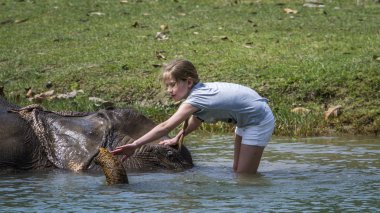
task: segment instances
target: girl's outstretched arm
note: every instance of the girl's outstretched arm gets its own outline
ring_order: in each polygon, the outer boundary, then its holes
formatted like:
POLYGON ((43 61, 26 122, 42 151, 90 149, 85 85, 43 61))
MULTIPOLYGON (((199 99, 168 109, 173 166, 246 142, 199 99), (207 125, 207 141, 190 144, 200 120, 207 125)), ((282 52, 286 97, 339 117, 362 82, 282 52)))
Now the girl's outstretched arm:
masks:
POLYGON ((189 104, 183 103, 178 109, 169 119, 159 124, 147 133, 132 143, 117 147, 111 153, 118 155, 125 155, 124 160, 128 157, 131 156, 138 147, 156 140, 166 135, 175 128, 188 118, 195 112, 198 110, 198 109, 189 104))

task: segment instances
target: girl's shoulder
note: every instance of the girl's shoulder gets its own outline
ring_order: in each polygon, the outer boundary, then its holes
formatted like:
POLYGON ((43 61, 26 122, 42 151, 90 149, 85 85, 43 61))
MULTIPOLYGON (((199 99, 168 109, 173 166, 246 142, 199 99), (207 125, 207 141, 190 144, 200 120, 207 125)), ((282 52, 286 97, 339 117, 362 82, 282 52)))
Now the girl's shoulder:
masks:
POLYGON ((229 95, 234 95, 232 96, 247 94, 256 94, 256 91, 246 86, 234 83, 222 82, 208 82, 204 83, 198 82, 193 88, 190 94, 190 96, 205 96, 203 95, 209 96, 213 96, 218 94, 229 95))
POLYGON ((240 90, 245 89, 252 90, 252 89, 246 86, 239 84, 235 83, 223 82, 206 82, 208 83, 204 83, 204 85, 205 87, 223 90, 230 90, 232 91, 236 90, 240 90))

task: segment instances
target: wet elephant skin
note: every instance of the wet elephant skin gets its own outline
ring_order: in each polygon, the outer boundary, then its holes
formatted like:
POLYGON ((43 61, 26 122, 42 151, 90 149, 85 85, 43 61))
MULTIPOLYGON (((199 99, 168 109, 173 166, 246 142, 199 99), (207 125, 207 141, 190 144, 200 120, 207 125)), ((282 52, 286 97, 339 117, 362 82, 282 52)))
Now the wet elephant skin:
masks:
MULTIPOLYGON (((111 150, 120 145, 131 142, 144 134, 156 125, 152 121, 133 109, 105 109, 94 112, 85 113, 77 112, 55 112, 47 111, 39 107, 30 107, 20 108, 10 104, 0 97, 0 169, 19 169, 23 170, 49 168, 53 167, 75 171, 84 170, 101 170, 93 161, 99 152, 98 147, 104 147, 111 150)), ((171 147, 153 144, 141 148, 123 164, 126 170, 185 169, 193 166, 190 152, 184 147, 179 151, 171 147)))

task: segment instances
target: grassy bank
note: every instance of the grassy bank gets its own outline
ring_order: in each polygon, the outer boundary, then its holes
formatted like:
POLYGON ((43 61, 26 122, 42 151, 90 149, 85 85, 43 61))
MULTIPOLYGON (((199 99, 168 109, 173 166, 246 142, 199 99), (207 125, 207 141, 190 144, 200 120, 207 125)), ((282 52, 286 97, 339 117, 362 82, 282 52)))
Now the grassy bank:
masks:
MULTIPOLYGON (((59 100, 45 100, 41 104, 48 109, 85 111, 100 108, 87 98, 96 97, 115 103, 116 107, 134 106, 156 121, 160 121, 168 117, 176 108, 164 94, 157 80, 162 63, 175 58, 185 58, 194 62, 203 81, 226 81, 240 83, 251 87, 269 99, 277 120, 275 134, 292 136, 321 135, 342 133, 359 134, 378 134, 380 127, 380 5, 371 0, 353 1, 323 1, 324 7, 305 7, 303 1, 280 0, 276 1, 265 0, 239 1, 216 0, 205 1, 163 0, 128 0, 40 1, 2 1, 0 3, 0 86, 4 86, 7 98, 20 105, 31 104, 25 97, 25 88, 31 87, 36 94, 53 89, 58 94, 79 90, 84 90, 74 98, 59 100), (331 106, 342 105, 340 116, 325 119, 323 114, 331 106), (296 106, 311 110, 305 114, 291 112, 296 106), (164 36, 157 38, 157 32, 163 32, 164 36), (285 13, 284 8, 293 9, 285 13)), ((208 130, 213 131, 221 126, 224 131, 230 131, 230 127, 219 124, 215 126, 204 126, 208 130)))

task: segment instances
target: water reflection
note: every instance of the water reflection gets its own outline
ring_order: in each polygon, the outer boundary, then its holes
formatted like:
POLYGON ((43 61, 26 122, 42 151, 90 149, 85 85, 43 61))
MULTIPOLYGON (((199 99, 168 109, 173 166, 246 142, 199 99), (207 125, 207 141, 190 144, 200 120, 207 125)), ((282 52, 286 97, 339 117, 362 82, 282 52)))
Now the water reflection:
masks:
POLYGON ((130 185, 106 186, 104 175, 97 173, 73 173, 68 171, 58 170, 48 172, 12 174, 0 176, 0 200, 1 210, 5 212, 24 211, 42 212, 61 211, 85 212, 104 211, 123 211, 170 212, 174 211, 201 212, 206 210, 228 212, 266 212, 270 211, 279 212, 379 212, 380 182, 380 138, 336 138, 330 137, 297 139, 281 138, 274 138, 266 149, 259 170, 259 175, 240 175, 232 172, 233 146, 233 138, 229 135, 194 135, 186 139, 187 145, 192 152, 196 166, 192 169, 182 172, 157 172, 129 173, 130 185))

